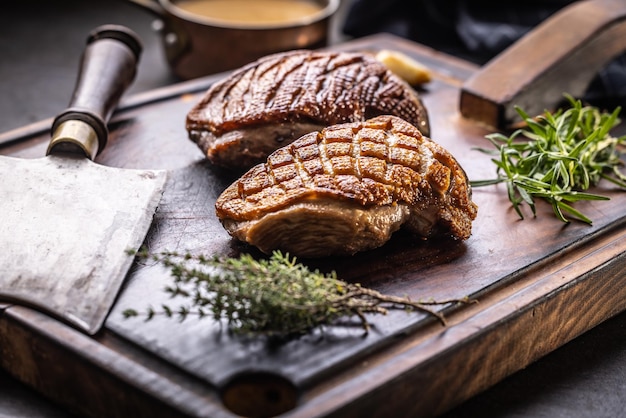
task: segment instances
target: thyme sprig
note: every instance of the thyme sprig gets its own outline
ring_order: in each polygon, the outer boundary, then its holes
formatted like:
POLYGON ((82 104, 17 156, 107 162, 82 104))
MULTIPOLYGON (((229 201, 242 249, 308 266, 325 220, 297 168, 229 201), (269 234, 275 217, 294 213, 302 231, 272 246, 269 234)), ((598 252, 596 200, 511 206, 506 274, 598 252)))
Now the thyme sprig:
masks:
POLYGON ((322 325, 330 325, 342 317, 357 316, 366 333, 370 326, 365 314, 386 314, 390 308, 425 312, 437 318, 442 324, 446 323, 442 314, 433 310, 431 306, 470 301, 466 298, 437 301, 413 301, 408 298, 386 295, 374 290, 340 280, 334 271, 327 274, 312 270, 285 254, 276 251, 267 259, 256 259, 246 253, 237 258, 225 257, 208 257, 170 252, 152 254, 142 251, 136 257, 152 260, 169 268, 174 282, 164 290, 173 297, 183 297, 187 303, 175 308, 165 304, 158 309, 150 307, 141 313, 134 309, 127 309, 122 313, 126 317, 144 316, 147 321, 158 315, 184 320, 191 315, 210 317, 218 321, 224 320, 233 332, 245 334, 262 334, 274 336, 284 336, 303 333, 322 325))
POLYGON ((533 119, 521 108, 515 107, 527 127, 515 131, 508 137, 498 132, 486 137, 497 149, 476 148, 481 152, 496 156, 491 160, 497 166, 495 179, 471 181, 472 187, 477 187, 506 182, 508 197, 519 217, 525 219, 520 207, 524 202, 530 207, 532 214, 536 216, 535 198, 540 198, 550 203, 557 218, 564 222, 570 222, 565 214, 592 225, 592 220, 570 204, 582 200, 609 200, 608 197, 585 191, 605 179, 622 188, 626 188, 626 176, 620 172, 620 148, 626 144, 626 136, 614 137, 609 133, 619 122, 619 106, 611 113, 604 112, 593 106, 583 106, 581 101, 565 95, 571 106, 566 110, 560 109, 553 113, 547 111, 533 119))

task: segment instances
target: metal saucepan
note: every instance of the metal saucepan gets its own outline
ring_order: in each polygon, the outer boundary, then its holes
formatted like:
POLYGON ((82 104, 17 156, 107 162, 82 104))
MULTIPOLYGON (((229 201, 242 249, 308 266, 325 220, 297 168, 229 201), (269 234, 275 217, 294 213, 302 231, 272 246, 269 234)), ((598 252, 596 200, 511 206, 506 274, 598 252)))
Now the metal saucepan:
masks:
POLYGON ((340 0, 313 0, 320 5, 320 10, 314 14, 284 23, 253 22, 233 23, 190 12, 176 5, 181 0, 129 0, 159 17, 155 24, 155 29, 160 33, 167 60, 174 73, 182 79, 190 79, 236 68, 269 54, 295 49, 309 48, 311 49, 326 46, 328 42, 330 19, 339 7, 340 0))

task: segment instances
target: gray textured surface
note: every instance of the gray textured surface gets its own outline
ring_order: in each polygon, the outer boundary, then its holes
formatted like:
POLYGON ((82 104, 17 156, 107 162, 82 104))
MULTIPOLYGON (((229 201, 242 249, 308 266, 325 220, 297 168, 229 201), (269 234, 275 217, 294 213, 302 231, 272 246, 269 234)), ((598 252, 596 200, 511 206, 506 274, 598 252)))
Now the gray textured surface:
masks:
MULTIPOLYGON (((159 41, 151 28, 152 16, 125 1, 89 0, 21 0, 12 3, 10 10, 0 12, 0 131, 2 132, 53 116, 67 105, 74 84, 79 54, 83 47, 86 34, 99 24, 114 23, 127 25, 138 33, 144 42, 144 50, 138 76, 129 93, 140 92, 175 82, 165 63, 159 41)), ((475 417, 543 417, 616 418, 625 416, 626 406, 626 312, 606 322, 447 414, 445 418, 475 417)), ((72 415, 0 371, 0 418, 68 418, 72 415)))

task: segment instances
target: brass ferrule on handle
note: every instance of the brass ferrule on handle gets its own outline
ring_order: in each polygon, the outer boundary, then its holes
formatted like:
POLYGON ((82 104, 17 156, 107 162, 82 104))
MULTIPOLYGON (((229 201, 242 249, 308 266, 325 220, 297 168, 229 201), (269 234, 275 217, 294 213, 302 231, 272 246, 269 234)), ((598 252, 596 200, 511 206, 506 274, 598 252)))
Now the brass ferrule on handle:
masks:
POLYGON ((98 136, 96 132, 90 124, 79 120, 68 120, 59 124, 54 131, 48 147, 47 154, 51 153, 54 148, 54 152, 80 154, 85 156, 93 161, 99 150, 99 145, 98 136))

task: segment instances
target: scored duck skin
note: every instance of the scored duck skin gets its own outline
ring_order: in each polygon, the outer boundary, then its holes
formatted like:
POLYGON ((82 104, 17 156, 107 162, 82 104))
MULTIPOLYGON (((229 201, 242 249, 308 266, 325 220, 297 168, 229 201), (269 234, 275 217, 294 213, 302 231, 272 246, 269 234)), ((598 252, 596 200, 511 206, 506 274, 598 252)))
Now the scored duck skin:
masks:
POLYGON ((238 170, 244 170, 266 159, 271 152, 306 134, 334 124, 361 121, 383 114, 391 114, 402 118, 416 126, 424 135, 429 136, 428 114, 417 92, 368 53, 356 53, 298 50, 267 56, 245 66, 213 85, 187 114, 186 127, 189 136, 214 164, 238 170))
POLYGON ((333 255, 348 255, 382 246, 401 225, 416 234, 426 238, 438 233, 450 235, 463 241, 471 235, 471 225, 477 214, 477 205, 471 201, 471 190, 465 172, 450 153, 420 133, 414 126, 399 118, 385 115, 365 121, 335 125, 306 135, 271 154, 265 163, 256 165, 226 189, 216 201, 216 213, 226 230, 234 237, 257 247, 265 253, 280 250, 299 257, 319 257, 333 255))

